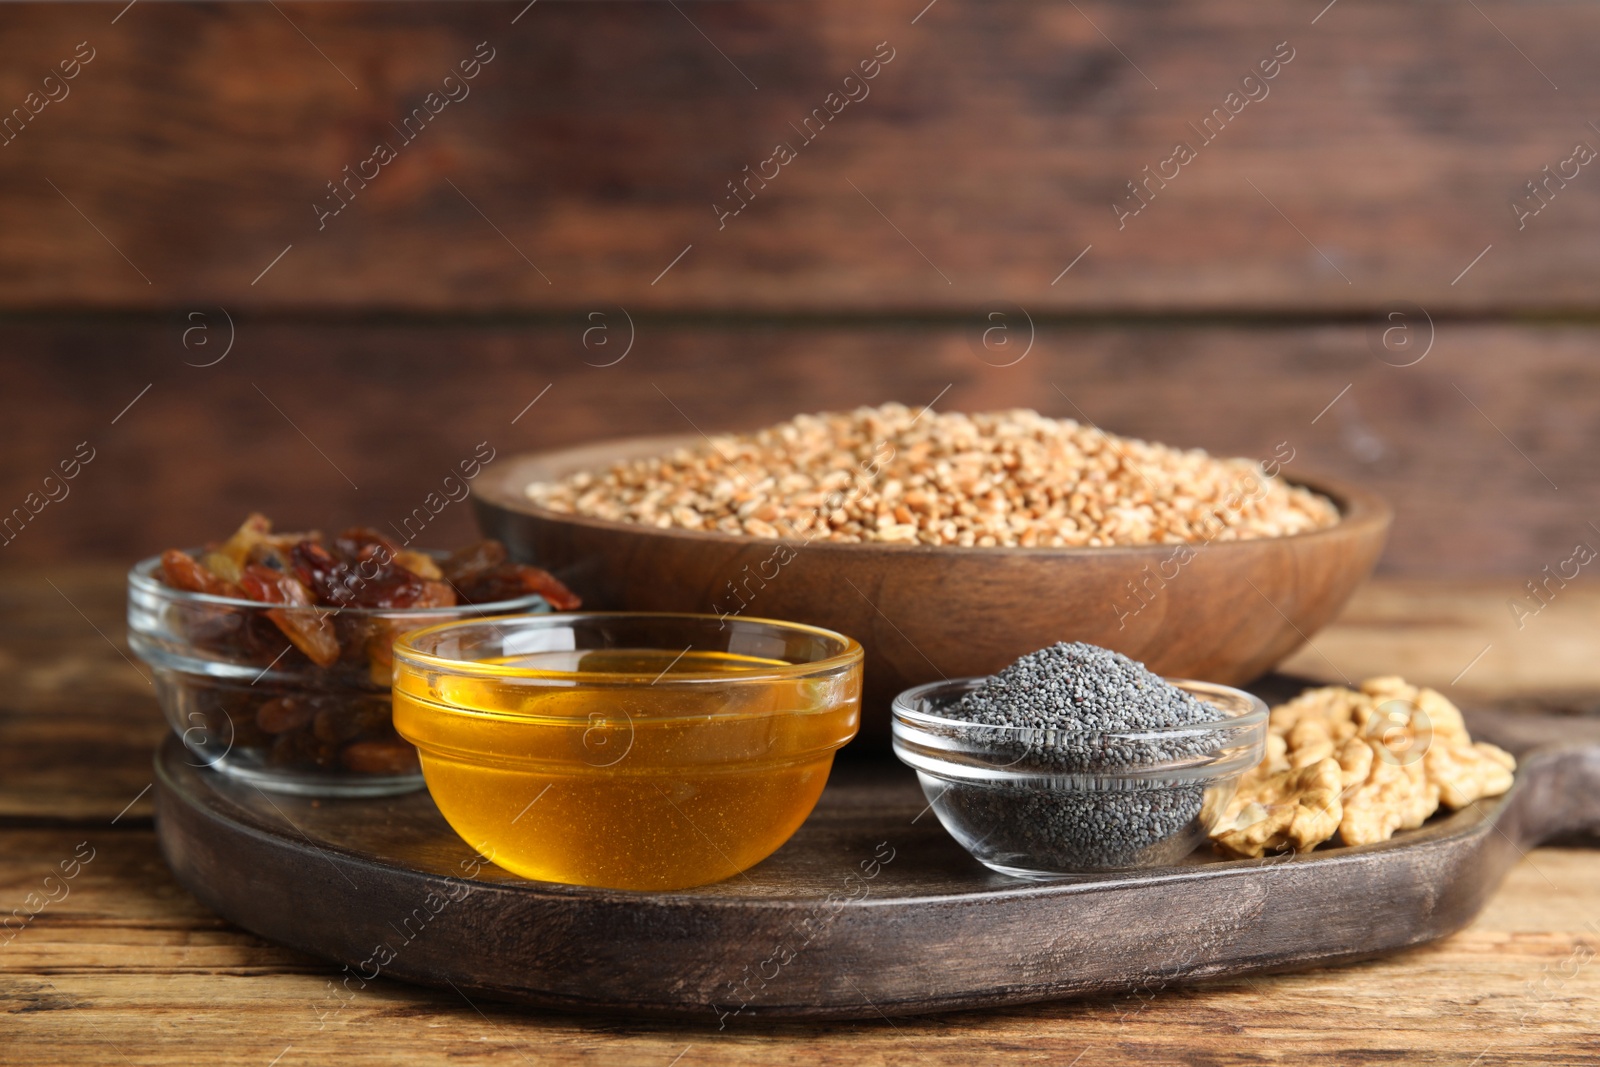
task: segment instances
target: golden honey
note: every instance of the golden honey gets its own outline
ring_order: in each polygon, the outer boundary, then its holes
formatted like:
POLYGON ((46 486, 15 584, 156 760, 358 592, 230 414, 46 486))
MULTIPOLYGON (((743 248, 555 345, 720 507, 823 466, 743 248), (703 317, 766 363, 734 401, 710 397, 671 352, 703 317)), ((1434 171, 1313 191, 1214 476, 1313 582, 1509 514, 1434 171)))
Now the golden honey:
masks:
POLYGON ((501 867, 530 879, 628 889, 674 889, 732 878, 778 849, 808 816, 826 783, 834 751, 854 735, 859 721, 860 669, 807 674, 782 659, 695 650, 607 649, 547 652, 483 659, 456 671, 424 672, 412 667, 396 672, 393 721, 401 734, 419 747, 427 786, 447 821, 466 841, 501 867))

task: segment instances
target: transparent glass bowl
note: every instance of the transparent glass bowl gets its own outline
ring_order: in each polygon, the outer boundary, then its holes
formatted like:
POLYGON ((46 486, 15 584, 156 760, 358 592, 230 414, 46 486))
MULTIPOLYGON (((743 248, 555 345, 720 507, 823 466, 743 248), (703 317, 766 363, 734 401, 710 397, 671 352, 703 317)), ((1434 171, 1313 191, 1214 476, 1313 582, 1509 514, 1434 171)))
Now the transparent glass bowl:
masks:
POLYGON ((1041 878, 1167 865, 1182 859, 1204 840, 1233 795, 1241 774, 1258 764, 1264 754, 1268 709, 1256 696, 1224 685, 1175 679, 1167 680, 1218 709, 1214 721, 1156 730, 1088 733, 977 724, 946 717, 942 712, 986 679, 970 678, 931 683, 904 691, 892 704, 895 755, 915 770, 925 795, 942 824, 970 854, 990 868, 1015 877, 1041 878))
POLYGON ((430 793, 448 822, 466 842, 497 865, 527 878, 599 887, 650 890, 686 888, 735 876, 779 848, 809 815, 827 780, 834 755, 858 730, 863 652, 855 640, 826 630, 780 621, 684 614, 568 613, 557 615, 450 624, 412 633, 395 646, 395 726, 418 749, 430 793))
POLYGON ((550 611, 543 598, 535 595, 497 603, 428 609, 285 608, 253 601, 188 592, 169 587, 156 578, 158 556, 135 564, 128 577, 129 646, 152 668, 158 700, 167 719, 191 753, 191 761, 275 791, 319 796, 395 794, 424 786, 414 749, 395 733, 391 717, 390 645, 403 632, 432 624, 501 613, 550 611), (319 666, 295 647, 268 615, 271 610, 326 617, 339 642, 341 657, 328 667, 319 666))

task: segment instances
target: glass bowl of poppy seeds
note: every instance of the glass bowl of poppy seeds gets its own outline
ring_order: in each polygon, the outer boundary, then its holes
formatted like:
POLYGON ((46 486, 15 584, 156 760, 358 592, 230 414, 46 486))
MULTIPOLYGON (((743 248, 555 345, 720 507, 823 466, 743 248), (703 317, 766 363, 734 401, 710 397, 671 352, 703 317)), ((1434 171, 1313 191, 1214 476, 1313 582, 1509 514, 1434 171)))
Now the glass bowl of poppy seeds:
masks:
POLYGON ((993 676, 942 681, 909 689, 893 701, 894 753, 916 772, 925 795, 942 824, 971 855, 993 870, 1016 877, 1045 878, 1163 866, 1180 861, 1204 841, 1246 771, 1256 766, 1264 755, 1268 710, 1259 697, 1214 683, 1160 678, 1126 656, 1085 643, 1059 643, 1023 657, 993 676))

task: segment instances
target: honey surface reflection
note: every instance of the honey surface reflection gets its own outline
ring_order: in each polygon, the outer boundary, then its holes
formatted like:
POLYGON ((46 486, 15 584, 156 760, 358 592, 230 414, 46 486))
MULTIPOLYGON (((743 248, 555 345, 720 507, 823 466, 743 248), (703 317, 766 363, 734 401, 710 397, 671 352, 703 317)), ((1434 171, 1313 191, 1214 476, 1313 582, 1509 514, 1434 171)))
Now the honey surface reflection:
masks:
POLYGON ((510 670, 491 676, 409 674, 396 680, 396 728, 419 747, 430 792, 453 829, 497 864, 526 878, 633 890, 682 888, 732 877, 774 852, 809 815, 827 780, 834 750, 854 735, 859 717, 859 673, 801 677, 767 673, 785 661, 699 650, 609 649, 536 653, 481 661, 510 670))

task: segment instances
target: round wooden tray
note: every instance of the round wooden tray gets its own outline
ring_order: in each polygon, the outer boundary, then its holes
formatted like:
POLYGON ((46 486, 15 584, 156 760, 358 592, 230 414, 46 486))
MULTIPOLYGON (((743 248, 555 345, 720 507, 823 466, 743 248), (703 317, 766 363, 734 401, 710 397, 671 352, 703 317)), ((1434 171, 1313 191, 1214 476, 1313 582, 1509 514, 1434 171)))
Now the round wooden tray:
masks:
MULTIPOLYGON (((334 995, 348 997, 379 975, 552 1008, 687 1016, 716 1028, 753 1016, 862 1018, 1034 1001, 1168 985, 1172 982, 1357 959, 1447 935, 1469 922, 1522 851, 1553 835, 1600 830, 1600 731, 1589 721, 1587 741, 1543 746, 1526 756, 1511 794, 1441 818, 1384 844, 1257 861, 1223 862, 1203 850, 1182 866, 1068 882, 1030 883, 995 875, 968 857, 942 829, 906 768, 879 759, 841 758, 816 811, 788 844, 744 876, 690 891, 646 894, 526 882, 481 860, 450 830, 425 792, 385 799, 319 800, 266 793, 190 763, 194 758, 171 736, 156 755, 157 828, 162 851, 180 881, 216 913, 275 942, 342 963, 334 995)), ((1574 736, 1574 721, 1471 717, 1474 732, 1516 748, 1574 736)))

